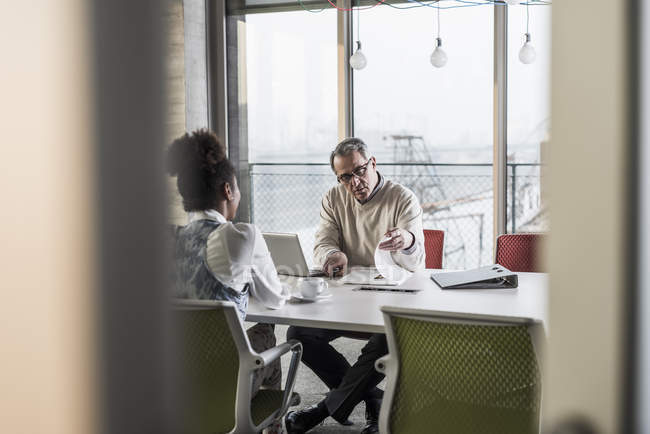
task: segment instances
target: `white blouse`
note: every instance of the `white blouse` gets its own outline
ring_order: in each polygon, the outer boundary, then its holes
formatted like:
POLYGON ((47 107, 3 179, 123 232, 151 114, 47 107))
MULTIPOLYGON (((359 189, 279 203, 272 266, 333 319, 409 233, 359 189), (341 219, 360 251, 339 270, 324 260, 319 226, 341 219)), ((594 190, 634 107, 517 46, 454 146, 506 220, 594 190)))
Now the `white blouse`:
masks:
POLYGON ((208 268, 219 282, 239 292, 243 290, 247 283, 250 284, 251 295, 269 308, 276 309, 281 308, 289 297, 289 291, 278 279, 276 269, 261 233, 258 228, 251 224, 243 223, 234 224, 226 220, 224 216, 215 210, 188 212, 188 222, 205 219, 217 221, 221 224, 208 237, 206 249, 206 260, 208 268))

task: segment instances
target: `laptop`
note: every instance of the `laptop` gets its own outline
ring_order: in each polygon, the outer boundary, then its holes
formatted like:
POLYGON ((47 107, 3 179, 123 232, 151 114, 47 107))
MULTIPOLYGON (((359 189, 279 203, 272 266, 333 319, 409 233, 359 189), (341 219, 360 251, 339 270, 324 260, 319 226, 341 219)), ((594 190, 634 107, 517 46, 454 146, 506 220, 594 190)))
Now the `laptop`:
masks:
POLYGON ((299 239, 297 234, 287 233, 262 233, 267 245, 278 274, 303 277, 323 277, 327 275, 319 269, 309 269, 302 250, 299 239))

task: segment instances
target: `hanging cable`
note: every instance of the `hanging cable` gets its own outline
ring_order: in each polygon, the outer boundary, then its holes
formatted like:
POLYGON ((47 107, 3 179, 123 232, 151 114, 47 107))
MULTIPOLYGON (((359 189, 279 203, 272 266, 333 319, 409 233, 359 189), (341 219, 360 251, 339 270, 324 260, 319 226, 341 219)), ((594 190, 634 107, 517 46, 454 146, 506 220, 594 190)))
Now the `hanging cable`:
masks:
MULTIPOLYGON (((336 5, 332 0, 327 0, 330 5, 334 8, 340 11, 352 11, 355 9, 353 8, 341 8, 336 5)), ((371 9, 381 4, 383 4, 383 0, 376 0, 376 3, 371 6, 363 8, 357 8, 357 10, 364 10, 371 9)))
POLYGON ((408 0, 409 2, 416 3, 423 7, 428 7, 436 9, 452 9, 470 7, 483 6, 492 4, 492 2, 478 3, 480 2, 469 2, 457 0, 455 0, 459 3, 464 3, 460 5, 450 6, 439 6, 438 3, 440 3, 435 1, 436 5, 430 4, 425 3, 419 0, 408 0))
POLYGON ((360 0, 357 0, 357 41, 360 41, 360 0))
POLYGON ((319 13, 324 11, 325 9, 326 8, 322 8, 317 10, 311 10, 306 7, 302 0, 297 0, 302 9, 308 12, 313 13, 319 13))
MULTIPOLYGON (((503 5, 508 3, 504 0, 449 0, 460 4, 445 6, 440 6, 440 0, 432 0, 428 2, 421 0, 406 0, 407 2, 415 4, 411 6, 397 6, 384 0, 374 0, 375 4, 365 7, 360 7, 360 2, 356 8, 342 8, 337 6, 334 0, 326 0, 334 9, 341 11, 368 10, 380 5, 387 6, 394 9, 403 10, 425 7, 440 9, 452 9, 492 5, 503 5)), ((528 6, 550 6, 553 2, 546 0, 527 0, 529 1, 519 3, 526 6, 528 15, 528 6)), ((316 10, 308 9, 302 0, 297 0, 302 9, 311 13, 322 13, 326 8, 316 10)))
POLYGON ((440 39, 440 8, 438 8, 437 11, 437 38, 440 39))
POLYGON ((521 3, 525 5, 537 6, 552 5, 552 3, 551 1, 543 0, 528 0, 527 2, 521 3))
MULTIPOLYGON (((399 7, 384 1, 382 4, 389 7, 394 9, 403 10, 419 8, 424 7, 424 5, 419 5, 407 6, 399 7)), ((438 0, 432 0, 429 4, 438 2, 436 1, 438 0)))

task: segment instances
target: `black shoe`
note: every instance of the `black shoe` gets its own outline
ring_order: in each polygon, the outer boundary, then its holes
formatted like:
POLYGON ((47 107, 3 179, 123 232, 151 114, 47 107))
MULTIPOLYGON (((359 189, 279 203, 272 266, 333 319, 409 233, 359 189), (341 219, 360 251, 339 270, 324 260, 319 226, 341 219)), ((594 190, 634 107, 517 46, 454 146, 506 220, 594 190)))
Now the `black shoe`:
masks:
POLYGON ((366 405, 366 410, 365 414, 366 418, 366 424, 360 433, 361 434, 374 434, 379 433, 378 422, 381 404, 381 399, 370 399, 365 401, 366 405))
POLYGON ((303 434, 305 433, 323 421, 328 415, 326 406, 321 402, 320 404, 296 411, 289 412, 285 418, 286 429, 288 434, 303 434))

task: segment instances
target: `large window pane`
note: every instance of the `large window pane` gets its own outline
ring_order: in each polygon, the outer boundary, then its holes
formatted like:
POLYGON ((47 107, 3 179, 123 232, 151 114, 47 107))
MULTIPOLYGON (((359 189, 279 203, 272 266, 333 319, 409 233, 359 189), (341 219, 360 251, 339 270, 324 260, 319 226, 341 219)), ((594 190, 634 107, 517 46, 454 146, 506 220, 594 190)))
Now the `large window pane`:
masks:
POLYGON ((542 166, 547 149, 550 131, 550 60, 551 6, 537 5, 528 7, 528 28, 536 55, 533 63, 523 64, 519 58, 519 53, 525 41, 527 18, 527 9, 525 5, 508 6, 508 166, 507 231, 511 233, 520 232, 543 232, 548 230, 549 219, 548 210, 542 202, 542 185, 541 181, 544 170, 542 166))
POLYGON ((439 69, 433 67, 429 59, 434 47, 436 32, 436 10, 428 7, 399 10, 383 6, 360 12, 361 39, 368 63, 366 68, 354 73, 355 134, 366 141, 377 158, 381 172, 408 187, 418 195, 424 210, 424 227, 445 230, 445 256, 443 266, 449 268, 468 268, 492 262, 493 203, 492 168, 493 112, 493 6, 485 6, 440 10, 441 36, 448 59, 447 65, 439 69))
POLYGON ((313 263, 313 252, 314 240, 319 220, 322 196, 337 182, 330 169, 329 164, 316 166, 302 165, 277 165, 253 164, 251 172, 251 179, 253 203, 252 210, 252 221, 264 231, 297 233, 307 262, 311 267, 313 263))
POLYGON ((326 162, 328 152, 337 142, 336 13, 333 9, 314 14, 303 11, 279 13, 255 14, 246 16, 246 70, 249 160, 253 162, 326 162))
POLYGON ((329 154, 337 142, 337 27, 336 10, 330 9, 315 15, 306 11, 254 14, 245 17, 246 27, 245 55, 247 92, 247 129, 249 156, 251 166, 251 220, 264 231, 287 232, 298 233, 308 263, 312 265, 312 253, 315 232, 319 221, 321 196, 336 182, 329 168, 329 154), (282 163, 296 163, 296 165, 279 165, 282 163), (322 164, 312 166, 305 163, 322 164))

